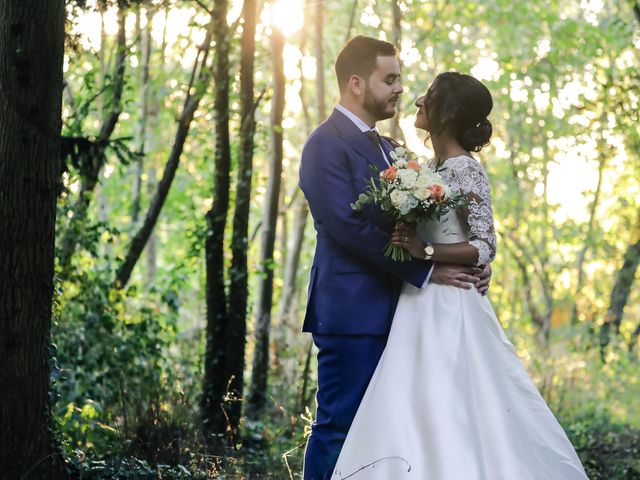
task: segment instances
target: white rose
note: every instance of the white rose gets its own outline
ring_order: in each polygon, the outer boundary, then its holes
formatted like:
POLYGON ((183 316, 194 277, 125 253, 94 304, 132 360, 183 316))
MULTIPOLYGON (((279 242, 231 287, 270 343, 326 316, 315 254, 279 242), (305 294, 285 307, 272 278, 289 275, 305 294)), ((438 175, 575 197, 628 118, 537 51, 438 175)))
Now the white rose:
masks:
POLYGON ((407 153, 406 149, 402 147, 396 147, 394 150, 398 157, 400 158, 405 157, 406 153, 407 153))
POLYGON ((404 188, 409 189, 413 188, 418 178, 418 172, 410 169, 401 169, 403 170, 398 170, 397 175, 398 180, 399 179, 400 183, 404 188))
POLYGON ((405 203, 401 206, 399 210, 402 215, 406 215, 413 209, 418 205, 419 201, 415 196, 411 194, 407 194, 407 199, 405 203))
POLYGON ((392 191, 390 195, 390 199, 392 204, 395 208, 400 209, 404 205, 407 200, 408 195, 406 192, 396 189, 392 191))
POLYGON ((423 188, 427 188, 432 185, 434 183, 432 175, 430 174, 428 170, 421 170, 421 171, 416 182, 416 188, 423 189, 423 188))
POLYGON ((442 185, 444 184, 444 180, 442 176, 438 173, 436 172, 434 172, 432 173, 433 183, 436 183, 442 185))
POLYGON ((431 196, 431 192, 428 188, 427 186, 417 186, 414 190, 413 194, 418 200, 423 201, 427 199, 431 196))

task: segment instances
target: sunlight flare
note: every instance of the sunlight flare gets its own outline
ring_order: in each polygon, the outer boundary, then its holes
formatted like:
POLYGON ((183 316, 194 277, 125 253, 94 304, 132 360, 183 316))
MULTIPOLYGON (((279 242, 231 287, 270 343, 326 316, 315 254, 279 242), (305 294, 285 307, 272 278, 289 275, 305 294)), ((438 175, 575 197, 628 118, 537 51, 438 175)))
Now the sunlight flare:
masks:
POLYGON ((262 23, 266 25, 272 25, 279 29, 285 36, 292 35, 302 28, 304 21, 304 13, 303 9, 304 3, 298 0, 277 0, 272 6, 265 5, 262 16, 262 23))

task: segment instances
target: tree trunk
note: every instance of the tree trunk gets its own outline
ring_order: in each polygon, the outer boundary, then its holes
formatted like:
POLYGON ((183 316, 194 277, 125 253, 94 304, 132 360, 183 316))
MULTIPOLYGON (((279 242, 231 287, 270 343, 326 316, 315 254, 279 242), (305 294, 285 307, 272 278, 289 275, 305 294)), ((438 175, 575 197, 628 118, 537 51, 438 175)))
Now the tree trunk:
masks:
POLYGON ((586 259, 586 255, 589 247, 594 228, 596 214, 599 203, 602 183, 604 176, 604 172, 606 161, 606 155, 600 154, 597 186, 591 206, 587 231, 584 237, 582 248, 578 256, 577 269, 577 281, 571 317, 571 321, 573 325, 579 323, 579 312, 578 303, 581 293, 584 281, 584 263, 586 259))
MULTIPOLYGON (((539 140, 543 150, 543 165, 542 169, 543 181, 543 209, 544 220, 541 233, 542 241, 539 249, 539 264, 543 267, 538 269, 541 288, 545 305, 545 309, 544 340, 548 341, 551 325, 551 318, 553 311, 554 282, 550 279, 550 273, 551 269, 546 267, 551 264, 550 259, 551 254, 549 245, 553 240, 553 229, 551 225, 551 217, 549 197, 549 164, 554 161, 552 155, 549 150, 549 139, 545 136, 539 140)), ((551 98, 557 98, 557 86, 554 76, 550 80, 550 88, 551 98)), ((547 115, 551 117, 553 114, 552 102, 549 102, 547 109, 547 115)))
POLYGON ((49 393, 50 330, 54 272, 54 241, 56 206, 56 181, 60 151, 65 6, 63 0, 22 0, 0 2, 0 84, 3 90, 0 105, 0 253, 0 363, 0 471, 4 479, 64 479, 68 477, 63 460, 51 432, 49 393))
MULTIPOLYGON (((155 232, 152 230, 147 241, 145 249, 145 257, 146 269, 144 282, 148 289, 155 285, 157 268, 157 245, 155 232)), ((150 198, 153 196, 157 188, 157 171, 155 165, 150 164, 147 171, 147 194, 150 198)))
POLYGON ((344 42, 345 44, 351 37, 353 28, 358 5, 358 0, 353 0, 349 19, 348 28, 347 26, 344 42))
POLYGON ((624 255, 623 265, 617 273, 611 295, 610 302, 601 331, 601 348, 604 349, 609 344, 612 330, 614 334, 619 334, 620 326, 622 321, 624 309, 628 300, 640 259, 640 240, 629 245, 624 255))
POLYGON ((280 244, 278 248, 280 264, 286 266, 288 258, 288 251, 287 247, 289 240, 289 220, 287 214, 287 212, 292 205, 297 195, 297 186, 292 192, 289 204, 287 201, 286 184, 280 188, 278 204, 279 208, 275 230, 277 233, 276 238, 276 244, 280 244))
MULTIPOLYGON (((285 217, 288 210, 293 209, 292 239, 284 245, 284 250, 288 255, 281 257, 284 264, 283 282, 278 309, 277 323, 279 328, 275 330, 273 338, 274 362, 277 367, 282 367, 283 372, 278 372, 287 384, 295 384, 299 375, 297 358, 285 354, 299 339, 299 322, 296 317, 298 308, 297 281, 301 252, 303 243, 308 212, 306 201, 300 189, 296 186, 288 206, 283 208, 285 217), (278 353, 285 353, 281 358, 278 353)), ((309 21, 314 20, 315 51, 317 68, 316 73, 316 98, 318 102, 318 123, 324 120, 326 113, 324 105, 324 66, 322 58, 322 10, 316 5, 316 11, 313 19, 307 16, 302 31, 307 32, 312 30, 309 21)), ((300 68, 300 94, 306 135, 310 134, 312 129, 306 87, 306 81, 300 68)), ((301 35, 300 51, 306 56, 306 35, 301 35)), ((310 10, 310 0, 305 0, 305 11, 310 10)))
MULTIPOLYGON (((392 28, 393 36, 393 42, 400 51, 402 38, 402 12, 399 4, 399 0, 392 0, 393 20, 393 24, 392 28)), ((401 103, 398 101, 396 115, 392 118, 391 125, 390 136, 395 139, 401 142, 404 142, 404 136, 400 128, 399 120, 400 116, 401 103)), ((402 63, 400 59, 400 65, 402 68, 402 63)))
MULTIPOLYGON (((304 120, 305 130, 307 133, 311 133, 312 124, 306 88, 306 81, 303 69, 303 59, 307 52, 307 48, 308 32, 311 30, 310 25, 310 16, 305 14, 300 38, 300 51, 302 54, 298 63, 300 87, 299 95, 302 106, 302 112, 304 120)), ((310 4, 311 0, 304 0, 304 11, 310 11, 311 6, 310 4)), ((316 62, 316 68, 321 68, 316 62)), ((318 77, 318 73, 316 69, 316 79, 318 77)), ((324 76, 322 76, 322 81, 324 80, 324 76)))
POLYGON ((88 210, 104 163, 104 152, 118 122, 122 109, 122 98, 124 87, 125 66, 127 57, 126 42, 126 14, 124 0, 118 0, 118 26, 116 63, 112 86, 111 110, 103 122, 97 138, 94 143, 96 147, 95 154, 91 156, 90 160, 81 171, 81 185, 77 200, 72 209, 73 215, 65 232, 60 245, 59 263, 64 273, 68 270, 75 247, 82 228, 88 214, 88 210))
POLYGON ((208 227, 205 243, 206 267, 206 293, 207 311, 206 346, 202 405, 203 423, 206 443, 217 453, 223 453, 228 443, 227 432, 233 437, 234 431, 229 432, 226 412, 229 402, 235 402, 239 399, 229 399, 227 387, 229 379, 225 377, 226 367, 227 309, 224 279, 225 264, 224 259, 224 235, 229 203, 231 153, 230 148, 229 121, 229 30, 226 19, 228 8, 228 0, 215 0, 213 10, 214 40, 216 44, 214 70, 215 97, 214 102, 216 135, 213 196, 214 202, 206 217, 208 227))
MULTIPOLYGON (((99 91, 104 92, 106 85, 106 64, 105 59, 107 52, 105 21, 105 11, 107 7, 106 3, 99 2, 97 6, 100 13, 100 48, 97 53, 99 65, 99 79, 98 83, 99 91)), ((96 99, 100 116, 100 122, 103 123, 105 118, 105 96, 101 94, 96 99)))
MULTIPOLYGON (((580 299, 584 281, 584 264, 590 244, 595 224, 597 211, 600 201, 600 196, 607 160, 611 152, 604 137, 604 130, 600 131, 600 148, 598 158, 599 163, 597 184, 590 210, 588 225, 584 238, 584 242, 578 256, 577 267, 577 281, 572 310, 571 319, 572 325, 576 325, 579 321, 579 308, 578 304, 580 299)), ((604 100, 603 110, 600 119, 601 125, 606 125, 607 117, 609 111, 608 107, 607 93, 611 85, 611 77, 603 86, 604 100)))
POLYGON ((635 348, 637 341, 640 336, 640 322, 636 327, 631 336, 628 345, 628 352, 633 352, 635 348))
POLYGON ((157 221, 176 173, 193 118, 202 97, 210 82, 210 76, 207 62, 212 35, 213 21, 208 29, 204 42, 196 58, 182 113, 178 123, 173 146, 166 164, 163 174, 142 225, 132 239, 124 260, 118 270, 114 284, 116 288, 122 289, 127 285, 134 267, 139 259, 157 221), (195 76, 199 69, 198 79, 194 87, 195 76), (191 93, 193 87, 195 91, 191 93))
MULTIPOLYGON (((537 276, 542 286, 545 308, 544 310, 539 307, 533 293, 533 281, 529 275, 528 266, 524 259, 531 259, 534 257, 525 248, 524 244, 512 232, 508 233, 504 232, 501 236, 510 240, 519 251, 511 251, 508 241, 504 245, 506 250, 511 254, 517 265, 522 277, 526 303, 530 312, 532 321, 537 329, 536 338, 541 346, 546 347, 550 333, 552 309, 552 303, 549 297, 549 289, 544 286, 545 279, 538 271, 537 276)), ((536 269, 534 264, 534 273, 536 273, 536 269)))
POLYGON ((315 41, 316 73, 318 120, 318 124, 326 119, 325 83, 324 72, 324 50, 323 46, 324 38, 323 32, 324 14, 324 0, 316 0, 315 9, 314 27, 315 41))
POLYGON ((304 365, 301 384, 299 397, 299 401, 297 411, 300 413, 304 413, 308 407, 309 404, 308 393, 309 380, 311 368, 311 361, 312 355, 313 341, 309 340, 305 357, 304 365))
POLYGON ((283 151, 283 143, 282 124, 284 105, 285 82, 283 60, 284 36, 277 28, 273 27, 271 40, 273 67, 274 85, 273 104, 271 112, 271 142, 272 146, 262 230, 261 257, 260 263, 262 276, 259 288, 256 321, 255 343, 251 384, 248 402, 248 416, 252 419, 260 418, 266 404, 269 358, 269 338, 273 297, 273 256, 281 182, 283 151))
POLYGON ((140 26, 140 11, 137 15, 137 28, 140 39, 138 43, 141 56, 141 66, 140 71, 141 93, 139 101, 140 117, 137 125, 135 150, 137 155, 134 163, 133 176, 132 210, 131 215, 132 225, 137 225, 141 207, 142 187, 142 178, 144 170, 144 160, 149 109, 150 83, 150 62, 152 42, 151 31, 154 13, 147 11, 147 23, 143 31, 140 26))
MULTIPOLYGON (((277 339, 276 346, 276 351, 283 351, 295 340, 291 337, 298 331, 296 314, 298 308, 297 279, 308 214, 308 205, 302 193, 298 188, 291 203, 294 207, 293 230, 291 241, 287 249, 289 253, 286 260, 284 271, 283 284, 278 311, 278 319, 283 331, 277 339)), ((317 125, 326 119, 326 110, 324 72, 323 31, 324 17, 323 2, 318 2, 315 9, 313 30, 316 62, 316 99, 317 125)), ((304 79, 301 75, 300 95, 305 121, 305 126, 307 135, 311 134, 311 122, 304 79)), ((309 365, 304 361, 303 384, 307 383, 309 365)), ((301 50, 304 54, 306 42, 302 41, 301 50)), ((304 31, 312 30, 309 26, 305 24, 304 31)), ((309 8, 309 0, 304 7, 309 8)), ((296 361, 295 367, 299 366, 296 361)))
MULTIPOLYGON (((248 294, 248 275, 247 258, 249 218, 251 201, 255 122, 255 110, 257 103, 254 98, 254 66, 257 11, 255 0, 245 0, 243 11, 243 25, 241 45, 240 84, 240 142, 232 239, 231 245, 232 259, 230 274, 228 322, 226 344, 226 367, 225 378, 230 380, 230 390, 236 398, 242 399, 244 390, 245 349, 248 294)), ((241 402, 235 402, 229 406, 229 420, 234 430, 239 425, 241 414, 241 402)))
POLYGON ((296 280, 299 267, 299 262, 303 243, 308 211, 307 202, 303 195, 299 194, 295 201, 296 208, 294 214, 293 235, 292 240, 287 249, 289 252, 285 266, 282 291, 280 299, 279 312, 278 316, 280 324, 286 327, 293 319, 297 305, 294 301, 296 292, 296 280))
MULTIPOLYGON (((154 89, 150 95, 148 106, 147 133, 146 150, 149 152, 155 152, 159 143, 158 136, 160 119, 159 118, 161 100, 159 91, 154 89)), ((145 282, 147 289, 155 285, 157 266, 157 258, 156 235, 153 229, 144 250, 146 263, 145 282)), ((157 179, 156 156, 152 155, 149 159, 148 164, 146 189, 148 198, 152 198, 157 188, 158 181, 157 179)), ((165 63, 165 54, 167 43, 167 26, 168 22, 165 20, 163 25, 162 40, 158 52, 157 65, 162 69, 165 63)), ((165 19, 167 19, 169 14, 169 1, 165 0, 163 8, 165 19)))
MULTIPOLYGON (((105 91, 107 87, 107 80, 106 69, 107 65, 111 61, 105 62, 105 58, 107 54, 106 41, 105 14, 106 4, 98 7, 100 11, 101 25, 101 47, 98 53, 100 70, 99 85, 101 91, 105 91)), ((104 191, 103 186, 99 181, 96 185, 94 194, 97 199, 97 220, 104 224, 108 224, 109 207, 107 198, 104 191)), ((107 115, 107 105, 105 95, 99 95, 99 100, 100 122, 104 125, 107 115)), ((111 243, 108 242, 99 246, 101 253, 106 254, 107 257, 111 257, 112 249, 111 243)), ((71 222, 75 221, 72 216, 71 222)))

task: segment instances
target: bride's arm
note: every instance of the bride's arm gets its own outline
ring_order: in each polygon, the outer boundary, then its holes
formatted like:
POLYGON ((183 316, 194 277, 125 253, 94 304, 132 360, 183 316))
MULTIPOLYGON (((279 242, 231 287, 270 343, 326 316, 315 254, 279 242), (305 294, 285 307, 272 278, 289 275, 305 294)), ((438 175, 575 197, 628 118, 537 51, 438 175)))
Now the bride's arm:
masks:
MULTIPOLYGON (((441 263, 449 263, 463 265, 478 265, 479 253, 478 249, 468 242, 459 242, 461 243, 443 244, 432 244, 434 251, 431 260, 441 263)), ((415 228, 400 223, 392 235, 391 242, 408 250, 413 257, 421 259, 425 259, 425 248, 427 244, 418 238, 415 228)))
MULTIPOLYGON (((496 252, 496 238, 492 214, 490 189, 486 173, 480 164, 470 157, 462 157, 453 161, 449 167, 452 169, 454 182, 459 186, 460 193, 466 197, 468 202, 467 206, 460 212, 469 229, 470 242, 463 242, 452 244, 434 244, 434 253, 431 259, 437 262, 476 265, 482 265, 490 263, 494 259, 496 252)), ((398 225, 392 237, 392 242, 408 250, 415 258, 425 258, 425 245, 418 237, 415 230, 405 225, 398 225)))
MULTIPOLYGON (((431 256, 433 261, 445 263, 451 263, 467 265, 477 265, 479 256, 478 249, 468 242, 460 242, 462 243, 446 244, 432 244, 434 248, 434 254, 431 256)), ((424 258, 424 246, 422 259, 424 258)))

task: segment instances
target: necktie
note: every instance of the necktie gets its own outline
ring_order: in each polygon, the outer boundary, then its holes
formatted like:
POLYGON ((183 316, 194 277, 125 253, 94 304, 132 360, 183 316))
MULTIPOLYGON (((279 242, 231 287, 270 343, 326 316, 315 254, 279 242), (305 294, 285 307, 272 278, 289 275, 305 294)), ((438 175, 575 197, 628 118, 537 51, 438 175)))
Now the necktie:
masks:
POLYGON ((364 132, 367 137, 380 149, 384 160, 387 165, 391 165, 388 158, 384 148, 383 148, 380 137, 378 133, 375 129, 372 129, 364 132))
POLYGON ((379 147, 381 146, 380 139, 378 132, 374 129, 372 129, 367 131, 366 130, 365 134, 373 143, 379 147))

